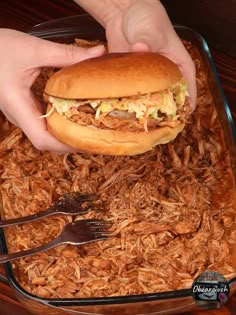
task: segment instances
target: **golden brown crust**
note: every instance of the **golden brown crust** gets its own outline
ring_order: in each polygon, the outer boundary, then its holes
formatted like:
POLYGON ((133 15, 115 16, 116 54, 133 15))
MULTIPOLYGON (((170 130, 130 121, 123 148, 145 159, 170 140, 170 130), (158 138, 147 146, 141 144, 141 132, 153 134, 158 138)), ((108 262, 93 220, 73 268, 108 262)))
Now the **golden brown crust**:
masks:
POLYGON ((61 69, 50 78, 47 83, 45 89, 45 93, 52 96, 61 98, 72 99, 110 98, 115 97, 122 97, 140 94, 155 92, 168 88, 182 78, 182 74, 176 65, 167 58, 156 53, 146 52, 134 53, 115 53, 107 54, 97 58, 88 59, 74 65, 61 69))
MULTIPOLYGON (((124 131, 116 130, 98 129, 91 126, 81 126, 71 121, 64 116, 59 114, 55 110, 51 115, 47 117, 47 123, 48 129, 52 135, 62 142, 82 152, 86 152, 95 154, 112 155, 134 155, 141 154, 152 149, 155 145, 167 143, 174 139, 184 128, 184 123, 175 128, 167 127, 163 127, 147 132, 144 131, 140 132, 124 131)), ((50 112, 51 106, 49 103, 47 112, 50 112)))

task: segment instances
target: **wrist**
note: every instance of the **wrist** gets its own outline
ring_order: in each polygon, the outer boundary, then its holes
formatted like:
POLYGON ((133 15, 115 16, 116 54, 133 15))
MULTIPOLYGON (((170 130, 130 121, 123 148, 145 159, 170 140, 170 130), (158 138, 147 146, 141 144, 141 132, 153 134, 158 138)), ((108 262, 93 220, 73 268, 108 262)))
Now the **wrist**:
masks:
POLYGON ((136 1, 134 0, 88 0, 74 0, 74 1, 90 14, 104 27, 105 27, 108 21, 109 21, 120 13, 125 11, 136 1))

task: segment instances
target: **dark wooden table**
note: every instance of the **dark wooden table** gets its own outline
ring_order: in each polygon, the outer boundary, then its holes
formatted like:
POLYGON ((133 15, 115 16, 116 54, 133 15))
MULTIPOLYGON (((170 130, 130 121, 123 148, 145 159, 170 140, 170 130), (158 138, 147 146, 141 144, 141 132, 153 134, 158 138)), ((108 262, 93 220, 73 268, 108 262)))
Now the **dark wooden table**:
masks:
MULTIPOLYGON (((163 0, 172 20, 176 22, 190 26, 202 33, 209 44, 213 59, 219 74, 223 88, 232 112, 233 116, 236 122, 236 40, 231 38, 230 34, 234 36, 233 31, 236 27, 236 21, 235 17, 236 7, 236 2, 233 0, 204 0, 177 0, 173 1, 163 0), (194 5, 194 11, 191 6, 194 5), (195 14, 200 14, 200 17, 195 14)), ((0 18, 0 27, 11 28, 23 31, 30 29, 33 25, 47 21, 52 19, 84 13, 73 1, 63 0, 58 0, 54 1, 48 0, 33 0, 35 1, 25 0, 20 1, 14 0, 1 1, 0 18)), ((29 314, 16 299, 13 292, 10 288, 7 283, 4 283, 4 269, 0 264, 0 315, 25 315, 29 314)), ((217 315, 236 314, 236 296, 233 296, 224 307, 219 310, 211 311, 203 311, 191 313, 191 315, 217 315)))

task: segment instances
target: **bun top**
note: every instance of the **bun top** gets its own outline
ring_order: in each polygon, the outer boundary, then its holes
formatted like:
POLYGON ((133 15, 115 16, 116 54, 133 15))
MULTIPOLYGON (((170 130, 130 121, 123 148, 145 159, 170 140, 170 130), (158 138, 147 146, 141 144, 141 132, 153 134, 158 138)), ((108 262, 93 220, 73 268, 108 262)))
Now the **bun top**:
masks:
POLYGON ((131 53, 110 53, 103 56, 85 60, 81 62, 62 69, 55 73, 47 82, 44 92, 48 95, 61 98, 70 99, 85 99, 108 98, 125 97, 134 95, 143 94, 159 91, 167 88, 174 84, 182 78, 182 75, 176 64, 175 64, 167 58, 157 53, 147 52, 133 52, 131 53))

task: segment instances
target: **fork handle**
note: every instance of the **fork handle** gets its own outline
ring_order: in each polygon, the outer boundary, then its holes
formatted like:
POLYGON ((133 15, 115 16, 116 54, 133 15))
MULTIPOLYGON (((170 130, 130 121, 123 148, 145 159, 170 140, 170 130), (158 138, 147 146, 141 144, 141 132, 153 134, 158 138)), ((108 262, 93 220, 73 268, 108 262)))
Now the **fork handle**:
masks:
POLYGON ((35 254, 48 250, 55 247, 60 244, 64 244, 63 243, 61 238, 59 234, 59 236, 52 240, 47 243, 34 248, 26 250, 13 253, 5 254, 0 255, 0 263, 3 263, 17 259, 35 254))
POLYGON ((13 225, 18 224, 22 224, 28 222, 34 221, 40 218, 43 218, 52 215, 55 211, 56 210, 52 207, 51 207, 46 210, 37 212, 37 213, 30 215, 22 217, 14 218, 15 219, 0 220, 0 227, 4 227, 13 225))

